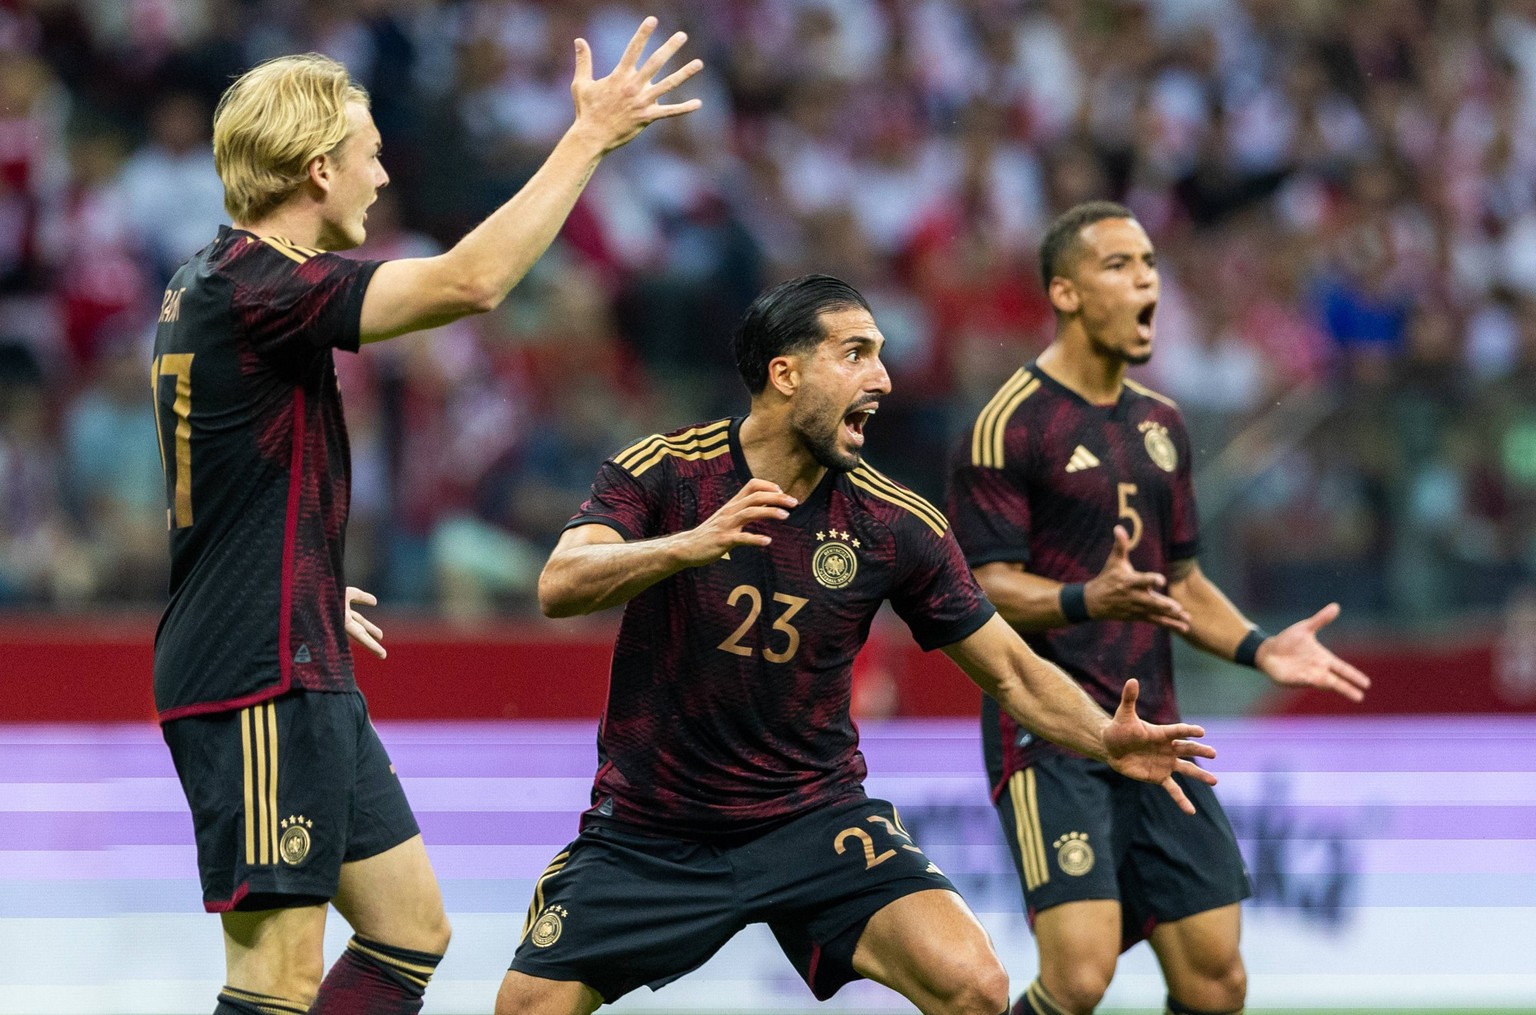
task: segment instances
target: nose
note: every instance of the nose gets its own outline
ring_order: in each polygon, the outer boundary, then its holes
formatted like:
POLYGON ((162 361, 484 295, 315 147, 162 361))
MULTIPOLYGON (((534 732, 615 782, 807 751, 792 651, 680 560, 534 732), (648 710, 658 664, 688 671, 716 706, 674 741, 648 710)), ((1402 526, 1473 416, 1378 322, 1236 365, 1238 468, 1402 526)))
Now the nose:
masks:
POLYGON ((866 386, 871 392, 882 395, 889 394, 892 388, 890 376, 882 360, 877 357, 873 361, 874 375, 866 386))
POLYGON ((377 170, 375 188, 381 189, 389 184, 390 180, 389 176, 386 170, 380 165, 377 170))

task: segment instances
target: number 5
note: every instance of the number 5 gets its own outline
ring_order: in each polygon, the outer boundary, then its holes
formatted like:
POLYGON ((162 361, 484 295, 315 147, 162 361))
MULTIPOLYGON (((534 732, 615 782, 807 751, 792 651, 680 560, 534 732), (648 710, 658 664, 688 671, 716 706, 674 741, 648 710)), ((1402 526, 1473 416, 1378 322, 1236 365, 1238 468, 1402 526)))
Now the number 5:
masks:
POLYGON ((1140 515, 1130 503, 1130 498, 1137 494, 1137 485, 1123 482, 1118 484, 1118 492, 1119 508, 1118 517, 1128 519, 1130 523, 1129 542, 1130 548, 1134 549, 1138 544, 1143 534, 1143 523, 1140 515))

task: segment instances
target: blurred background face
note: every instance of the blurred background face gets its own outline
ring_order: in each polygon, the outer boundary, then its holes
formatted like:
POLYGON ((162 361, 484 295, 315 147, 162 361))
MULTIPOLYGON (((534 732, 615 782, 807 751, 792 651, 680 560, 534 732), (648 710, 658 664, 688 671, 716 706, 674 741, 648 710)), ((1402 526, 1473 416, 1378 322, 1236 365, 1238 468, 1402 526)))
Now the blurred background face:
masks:
POLYGON ((1080 232, 1070 281, 1080 301, 1075 313, 1096 352, 1136 365, 1147 362, 1151 358, 1154 332, 1153 318, 1159 294, 1159 280, 1152 243, 1139 223, 1130 219, 1106 219, 1089 225, 1080 232))

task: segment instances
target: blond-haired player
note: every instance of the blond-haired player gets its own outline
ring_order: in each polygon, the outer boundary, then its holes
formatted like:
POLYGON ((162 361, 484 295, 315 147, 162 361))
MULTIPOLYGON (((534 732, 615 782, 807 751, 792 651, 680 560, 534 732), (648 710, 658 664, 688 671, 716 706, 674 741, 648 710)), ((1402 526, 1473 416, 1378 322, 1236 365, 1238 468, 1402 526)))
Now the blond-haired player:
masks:
POLYGON ((551 242, 601 159, 655 121, 697 109, 698 100, 663 105, 659 99, 701 69, 697 60, 656 79, 686 39, 678 32, 641 60, 657 22, 647 17, 610 75, 594 80, 588 44, 575 41, 574 122, 537 173, 517 194, 441 256, 383 262, 346 259, 334 253, 363 243, 368 209, 387 180, 366 94, 339 63, 314 54, 276 59, 246 72, 224 95, 215 114, 215 157, 233 224, 176 272, 163 298, 151 376, 166 485, 172 566, 170 600, 156 636, 154 684, 158 714, 193 815, 205 907, 222 915, 228 977, 214 1010, 221 1015, 416 1012, 451 931, 415 820, 353 679, 347 634, 382 658, 381 631, 353 609, 374 598, 345 584, 341 557, 351 483, 348 448, 332 353, 495 308, 551 242), (322 937, 330 904, 356 931, 343 956, 324 974, 322 937))

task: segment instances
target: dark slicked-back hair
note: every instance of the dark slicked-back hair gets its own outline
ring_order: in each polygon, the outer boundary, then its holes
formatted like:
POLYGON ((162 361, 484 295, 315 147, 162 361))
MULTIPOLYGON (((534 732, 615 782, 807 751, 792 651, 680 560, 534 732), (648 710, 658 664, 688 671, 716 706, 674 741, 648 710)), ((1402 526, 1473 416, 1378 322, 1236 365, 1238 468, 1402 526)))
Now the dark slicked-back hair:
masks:
POLYGON ((1091 201, 1078 204, 1060 215, 1048 226, 1040 247, 1040 266, 1044 288, 1049 292, 1052 279, 1065 273, 1065 269, 1072 259, 1083 229, 1097 222, 1109 219, 1135 219, 1135 215, 1124 205, 1108 201, 1091 201))
POLYGON ((827 275, 811 274, 785 281, 761 293, 745 313, 733 336, 733 347, 739 373, 749 392, 754 396, 762 392, 767 384, 769 363, 776 357, 811 350, 826 337, 818 319, 823 312, 860 308, 872 314, 868 303, 860 293, 845 281, 827 275))

